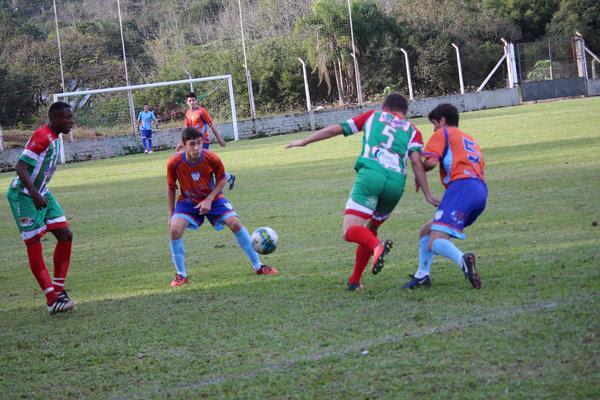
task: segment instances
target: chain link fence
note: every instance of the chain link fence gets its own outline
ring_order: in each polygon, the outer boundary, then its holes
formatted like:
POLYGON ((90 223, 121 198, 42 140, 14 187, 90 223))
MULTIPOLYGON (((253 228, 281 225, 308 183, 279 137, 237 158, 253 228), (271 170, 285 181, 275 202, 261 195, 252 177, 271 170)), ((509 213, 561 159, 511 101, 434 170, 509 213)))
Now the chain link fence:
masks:
POLYGON ((545 41, 526 43, 517 43, 517 55, 519 74, 519 78, 521 82, 530 82, 574 78, 578 77, 578 71, 577 60, 574 45, 571 40, 545 42, 545 41))

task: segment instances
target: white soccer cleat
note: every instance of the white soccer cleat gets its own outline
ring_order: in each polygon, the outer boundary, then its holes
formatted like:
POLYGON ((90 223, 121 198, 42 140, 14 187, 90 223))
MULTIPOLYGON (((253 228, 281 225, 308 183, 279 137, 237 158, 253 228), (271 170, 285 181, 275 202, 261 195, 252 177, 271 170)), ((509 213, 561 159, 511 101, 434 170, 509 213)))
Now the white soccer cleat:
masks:
POLYGON ((75 308, 75 304, 72 300, 63 298, 57 298, 57 299, 52 305, 48 305, 48 311, 50 315, 54 315, 60 313, 69 311, 75 308))

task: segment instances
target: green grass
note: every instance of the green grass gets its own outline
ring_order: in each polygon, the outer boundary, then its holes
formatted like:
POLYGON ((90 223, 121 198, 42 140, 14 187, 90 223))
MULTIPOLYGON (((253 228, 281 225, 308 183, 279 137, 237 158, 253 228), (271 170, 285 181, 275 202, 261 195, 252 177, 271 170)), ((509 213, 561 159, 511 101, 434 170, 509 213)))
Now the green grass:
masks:
MULTIPOLYGON (((134 156, 61 166, 51 185, 68 216, 75 234, 72 265, 67 287, 78 304, 76 312, 49 318, 42 295, 27 266, 26 253, 3 195, 0 201, 0 244, 2 249, 0 307, 0 398, 228 398, 375 399, 384 398, 598 398, 600 394, 600 206, 600 97, 521 106, 463 114, 460 126, 478 139, 485 153, 490 194, 488 208, 475 225, 467 229, 468 239, 459 247, 478 253, 484 289, 473 291, 457 267, 442 259, 435 260, 431 290, 401 291, 400 286, 416 266, 418 229, 435 211, 418 195, 409 189, 392 217, 382 228, 382 236, 395 240, 395 247, 380 276, 364 275, 365 290, 354 294, 343 289, 353 264, 353 247, 341 239, 342 212, 354 175, 352 167, 359 148, 359 137, 334 139, 301 149, 284 150, 284 144, 302 134, 233 143, 218 151, 229 170, 237 174, 236 190, 226 193, 250 230, 265 224, 279 232, 280 249, 262 260, 281 269, 279 277, 254 276, 229 232, 216 233, 208 227, 186 234, 187 265, 191 278, 190 286, 173 291, 168 284, 174 273, 166 236, 165 167, 169 152, 134 156)), ((48 234, 43 242, 49 263, 55 240, 48 234)), ((432 128, 420 118, 415 121, 428 138, 432 128)), ((0 174, 0 187, 6 187, 14 174, 0 174)), ((429 176, 436 194, 442 193, 435 173, 429 176)))

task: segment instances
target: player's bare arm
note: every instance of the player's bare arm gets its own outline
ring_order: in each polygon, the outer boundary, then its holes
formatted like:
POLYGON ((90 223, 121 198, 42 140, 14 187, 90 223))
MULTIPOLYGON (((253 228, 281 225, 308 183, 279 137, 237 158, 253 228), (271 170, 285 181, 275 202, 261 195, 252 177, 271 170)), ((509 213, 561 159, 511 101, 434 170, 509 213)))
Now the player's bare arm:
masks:
POLYGON ((416 188, 417 192, 421 188, 423 189, 423 193, 427 202, 437 207, 440 203, 439 200, 432 195, 429 189, 426 174, 421 157, 418 151, 411 152, 409 157, 411 161, 413 173, 415 174, 416 188))
POLYGON ((433 157, 427 157, 423 162, 423 166, 425 171, 428 172, 435 168, 438 165, 439 161, 437 158, 433 157))
POLYGON ((226 179, 224 178, 218 182, 208 196, 203 200, 197 204, 194 208, 198 208, 201 214, 206 214, 211 211, 213 202, 215 198, 224 188, 226 183, 226 179))
POLYGON ((338 124, 334 124, 322 129, 317 131, 303 139, 293 141, 288 144, 285 148, 299 147, 303 147, 311 143, 319 141, 328 139, 342 134, 343 132, 342 126, 338 124))
POLYGON ((218 142, 221 147, 226 147, 226 143, 222 138, 219 132, 214 123, 210 123, 208 124, 216 138, 218 142))
POLYGON ((31 178, 28 173, 27 166, 23 161, 19 160, 16 165, 15 169, 19 178, 22 182, 28 191, 34 202, 36 209, 41 209, 47 206, 47 202, 46 200, 35 187, 31 178))

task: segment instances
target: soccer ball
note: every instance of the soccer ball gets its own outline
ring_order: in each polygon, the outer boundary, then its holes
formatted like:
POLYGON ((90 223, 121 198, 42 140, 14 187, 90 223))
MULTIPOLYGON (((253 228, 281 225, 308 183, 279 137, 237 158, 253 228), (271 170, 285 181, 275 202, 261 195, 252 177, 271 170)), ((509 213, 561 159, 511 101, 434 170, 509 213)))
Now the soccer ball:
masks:
POLYGON ((278 241, 278 235, 272 228, 268 227, 258 227, 253 233, 251 237, 252 246, 258 253, 263 254, 269 254, 275 251, 277 247, 278 241))

